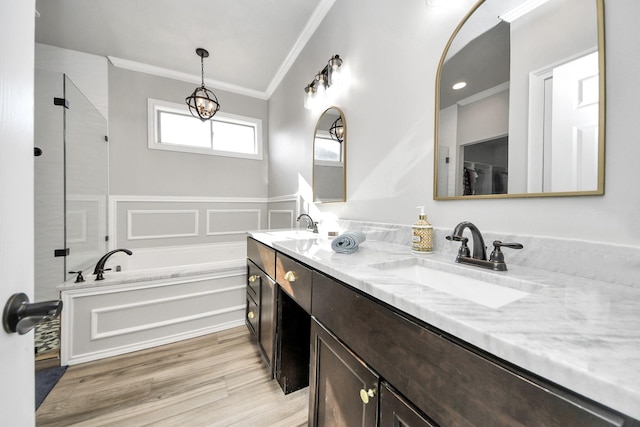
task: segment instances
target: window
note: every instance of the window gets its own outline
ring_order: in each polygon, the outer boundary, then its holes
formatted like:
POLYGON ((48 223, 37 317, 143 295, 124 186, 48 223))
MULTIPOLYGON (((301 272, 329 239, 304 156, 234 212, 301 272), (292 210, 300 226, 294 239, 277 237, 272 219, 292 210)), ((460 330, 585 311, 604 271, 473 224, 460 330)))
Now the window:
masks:
POLYGON ((148 120, 149 132, 148 148, 153 149, 166 150, 234 157, 253 159, 262 159, 262 121, 258 119, 221 112, 217 113, 212 120, 203 122, 191 115, 186 105, 152 99, 148 99, 148 120))
POLYGON ((316 164, 321 162, 327 165, 332 164, 341 164, 343 159, 343 153, 342 144, 330 137, 329 132, 317 131, 315 138, 314 155, 314 160, 316 164))

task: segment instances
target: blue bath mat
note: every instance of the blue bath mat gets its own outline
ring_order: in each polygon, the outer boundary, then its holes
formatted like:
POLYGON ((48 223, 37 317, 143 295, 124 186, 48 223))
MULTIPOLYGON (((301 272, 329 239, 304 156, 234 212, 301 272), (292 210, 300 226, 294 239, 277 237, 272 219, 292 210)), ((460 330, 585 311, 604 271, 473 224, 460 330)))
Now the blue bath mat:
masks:
POLYGON ((37 410, 41 404, 65 372, 68 366, 61 366, 42 370, 35 372, 35 406, 37 410))

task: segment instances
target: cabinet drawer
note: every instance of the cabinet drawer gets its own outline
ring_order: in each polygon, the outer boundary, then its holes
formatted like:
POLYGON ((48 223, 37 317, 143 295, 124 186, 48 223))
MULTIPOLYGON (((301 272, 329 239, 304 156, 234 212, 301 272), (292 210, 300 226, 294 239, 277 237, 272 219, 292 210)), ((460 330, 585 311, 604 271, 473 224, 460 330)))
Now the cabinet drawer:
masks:
POLYGON ((270 247, 259 242, 249 237, 247 239, 247 257, 257 266, 269 276, 273 278, 275 277, 275 250, 270 247))
POLYGON ((254 301, 259 301, 260 295, 261 272, 253 262, 249 261, 247 263, 247 293, 253 297, 254 301))
POLYGON ((285 255, 278 253, 276 259, 276 281, 286 293, 292 297, 303 309, 309 313, 311 312, 311 304, 312 274, 312 270, 285 255))
POLYGON ((249 296, 247 296, 246 301, 245 322, 251 333, 257 338, 258 329, 259 313, 257 305, 253 299, 249 296))
POLYGON ((573 394, 538 379, 534 380, 492 361, 478 353, 420 325, 346 286, 314 271, 313 302, 313 315, 404 396, 441 426, 563 426, 620 426, 624 423, 620 417, 573 394))

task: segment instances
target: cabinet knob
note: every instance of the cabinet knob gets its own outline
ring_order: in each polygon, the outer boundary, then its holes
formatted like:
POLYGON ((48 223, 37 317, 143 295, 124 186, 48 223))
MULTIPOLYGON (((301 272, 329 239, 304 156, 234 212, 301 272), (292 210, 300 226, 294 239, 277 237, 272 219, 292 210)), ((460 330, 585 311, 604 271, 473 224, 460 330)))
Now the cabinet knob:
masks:
POLYGON ((376 390, 374 389, 370 389, 366 390, 361 388, 360 393, 360 397, 363 403, 368 404, 370 398, 375 396, 376 390))
POLYGON ((254 319, 255 315, 253 311, 249 311, 247 314, 247 317, 250 319, 254 319))
POLYGON ((248 278, 248 281, 252 283, 256 281, 259 277, 258 275, 253 275, 248 278))
POLYGON ((295 282, 297 278, 294 271, 287 271, 284 276, 284 279, 290 282, 295 282))

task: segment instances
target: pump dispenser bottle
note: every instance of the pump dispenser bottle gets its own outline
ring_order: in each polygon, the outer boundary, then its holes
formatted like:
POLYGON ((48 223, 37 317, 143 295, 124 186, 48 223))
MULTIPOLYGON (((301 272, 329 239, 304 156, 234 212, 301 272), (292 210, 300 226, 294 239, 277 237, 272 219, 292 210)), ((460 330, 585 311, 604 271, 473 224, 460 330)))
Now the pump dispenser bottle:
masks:
POLYGON ((424 212, 424 206, 419 206, 416 208, 420 209, 419 220, 413 225, 412 238, 412 251, 419 253, 433 253, 433 227, 427 220, 427 218, 424 212))

